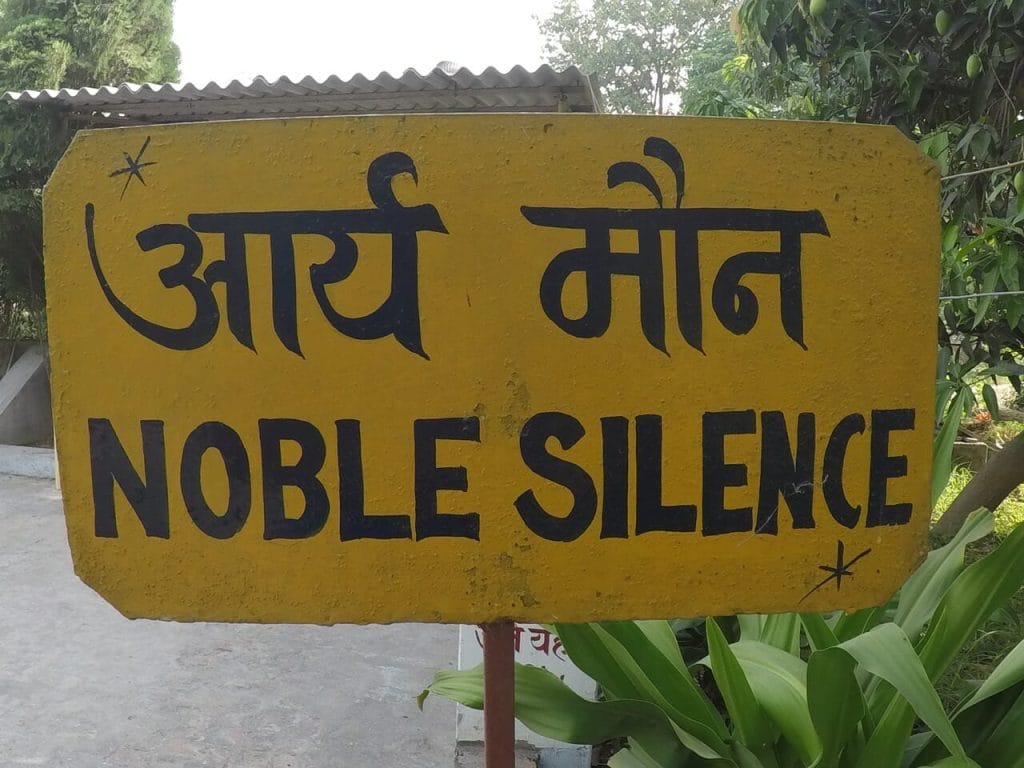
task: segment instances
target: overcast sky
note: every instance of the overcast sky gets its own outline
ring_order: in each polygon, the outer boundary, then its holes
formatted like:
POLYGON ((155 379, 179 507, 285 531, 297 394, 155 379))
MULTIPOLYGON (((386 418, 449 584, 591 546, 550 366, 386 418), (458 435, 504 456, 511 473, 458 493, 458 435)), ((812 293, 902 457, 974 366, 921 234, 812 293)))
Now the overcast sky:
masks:
POLYGON ((360 72, 372 78, 382 70, 398 75, 411 66, 424 73, 445 59, 478 71, 492 65, 504 71, 519 63, 531 70, 540 65, 543 40, 532 17, 549 15, 555 0, 282 0, 273 3, 238 0, 175 0, 175 39, 181 49, 181 80, 203 84, 211 80, 225 83, 233 79, 248 80, 259 74, 271 79, 285 74, 294 79, 309 74, 321 78, 334 73, 344 77, 360 72))

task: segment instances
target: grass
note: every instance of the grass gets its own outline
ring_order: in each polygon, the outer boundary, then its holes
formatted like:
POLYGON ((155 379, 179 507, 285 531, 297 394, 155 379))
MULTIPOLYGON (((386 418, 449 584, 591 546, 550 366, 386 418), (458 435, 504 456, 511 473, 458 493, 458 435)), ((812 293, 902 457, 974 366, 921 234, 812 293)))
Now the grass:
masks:
MULTIPOLYGON (((1024 523, 1024 491, 1018 487, 994 512, 995 516, 995 528, 996 536, 1000 538, 1004 537, 1019 524, 1024 523)), ((937 501, 933 515, 933 520, 937 519, 944 512, 972 478, 974 474, 966 467, 961 466, 954 469, 943 493, 937 501)))

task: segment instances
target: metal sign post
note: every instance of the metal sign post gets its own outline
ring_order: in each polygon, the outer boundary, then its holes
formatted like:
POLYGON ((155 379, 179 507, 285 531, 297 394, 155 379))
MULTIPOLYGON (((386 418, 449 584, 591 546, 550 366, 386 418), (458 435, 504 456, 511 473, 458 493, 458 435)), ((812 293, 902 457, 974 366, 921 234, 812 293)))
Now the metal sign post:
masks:
POLYGON ((514 624, 511 620, 480 625, 483 632, 484 678, 484 740, 485 768, 513 768, 514 764, 514 624))

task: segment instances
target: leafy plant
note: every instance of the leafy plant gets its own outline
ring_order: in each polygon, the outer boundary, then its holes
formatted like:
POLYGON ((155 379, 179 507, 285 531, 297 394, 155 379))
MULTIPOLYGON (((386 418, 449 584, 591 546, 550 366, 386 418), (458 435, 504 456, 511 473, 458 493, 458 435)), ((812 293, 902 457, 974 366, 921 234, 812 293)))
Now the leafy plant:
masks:
MULTIPOLYGON (((538 667, 516 666, 516 715, 531 730, 570 743, 596 744, 624 737, 628 745, 612 758, 614 768, 685 768, 703 766, 746 768, 906 768, 973 766, 1024 766, 1024 642, 1012 649, 980 686, 948 712, 943 708, 934 685, 987 618, 1002 608, 1024 581, 1024 527, 1019 527, 985 557, 964 567, 965 547, 992 532, 992 515, 983 509, 972 515, 950 543, 932 552, 889 605, 846 615, 790 614, 739 617, 740 640, 729 643, 713 618, 705 622, 709 654, 697 663, 710 669, 725 706, 716 707, 682 658, 670 623, 655 621, 554 626, 571 660, 601 684, 604 700, 591 701, 578 696, 553 675, 538 667)), ((420 697, 420 705, 430 692, 479 708, 483 704, 481 668, 464 671, 441 671, 420 697)))
MULTIPOLYGON (((163 0, 0 0, 0 89, 77 87, 174 79, 178 74, 178 48, 172 41, 172 1, 163 0)), ((0 339, 39 338, 45 337, 41 204, 42 188, 77 128, 64 113, 0 104, 0 339)))
POLYGON ((982 380, 985 403, 996 403, 989 380, 1006 375, 1020 392, 1024 339, 1024 111, 1024 0, 743 0, 739 11, 743 47, 749 58, 751 76, 744 81, 766 103, 784 106, 794 116, 895 125, 935 161, 943 179, 942 202, 941 295, 939 334, 941 372, 936 424, 947 425, 936 446, 936 498, 949 474, 949 450, 961 415, 975 398, 971 388, 982 380))

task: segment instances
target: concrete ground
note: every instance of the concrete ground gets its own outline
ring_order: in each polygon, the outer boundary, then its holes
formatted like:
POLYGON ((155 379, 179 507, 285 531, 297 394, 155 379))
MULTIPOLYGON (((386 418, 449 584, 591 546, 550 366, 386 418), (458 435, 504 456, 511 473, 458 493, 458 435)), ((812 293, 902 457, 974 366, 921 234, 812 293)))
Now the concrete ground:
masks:
POLYGON ((205 768, 448 768, 454 761, 454 704, 432 697, 423 714, 417 710, 414 698, 438 668, 454 666, 457 653, 457 626, 418 625, 314 627, 168 623, 126 620, 73 575, 60 502, 52 481, 0 475, 0 765, 57 768, 205 768))

